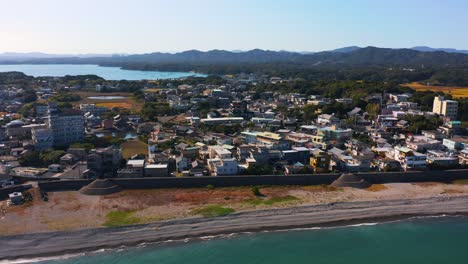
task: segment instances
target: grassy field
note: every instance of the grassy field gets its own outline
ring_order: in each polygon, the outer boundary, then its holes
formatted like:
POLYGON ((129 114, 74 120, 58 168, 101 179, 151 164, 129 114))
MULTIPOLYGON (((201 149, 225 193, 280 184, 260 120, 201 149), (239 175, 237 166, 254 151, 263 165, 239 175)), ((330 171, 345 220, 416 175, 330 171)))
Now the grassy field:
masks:
POLYGON ((146 155, 148 150, 147 148, 147 144, 144 143, 137 139, 132 139, 134 140, 129 140, 123 143, 122 146, 122 154, 125 159, 127 159, 134 155, 139 154, 144 154, 146 155))
POLYGON ((461 87, 441 86, 432 86, 424 85, 416 82, 412 82, 414 83, 403 84, 403 86, 406 86, 417 91, 428 91, 426 90, 437 92, 443 92, 451 95, 455 98, 467 98, 468 96, 468 87, 461 87))
POLYGON ((192 213, 197 215, 201 215, 205 217, 215 217, 224 216, 235 212, 235 210, 231 208, 224 207, 220 205, 211 205, 191 211, 193 212, 192 213))
POLYGON ((274 197, 267 199, 258 199, 260 198, 248 200, 246 202, 251 205, 272 205, 284 203, 289 203, 298 201, 300 200, 296 197, 289 195, 288 196, 278 197, 274 197))
POLYGON ((143 102, 138 101, 133 98, 133 94, 129 93, 120 92, 112 93, 106 93, 90 92, 80 91, 75 93, 81 96, 81 100, 75 104, 87 103, 91 103, 110 108, 117 107, 128 109, 134 111, 140 111, 143 104, 143 102), (121 96, 125 98, 119 99, 108 100, 98 99, 93 99, 87 98, 94 96, 121 96))
POLYGON ((106 221, 103 226, 110 227, 116 227, 125 225, 129 225, 136 224, 140 222, 140 218, 134 216, 135 212, 136 211, 111 211, 113 212, 109 212, 106 216, 106 221))

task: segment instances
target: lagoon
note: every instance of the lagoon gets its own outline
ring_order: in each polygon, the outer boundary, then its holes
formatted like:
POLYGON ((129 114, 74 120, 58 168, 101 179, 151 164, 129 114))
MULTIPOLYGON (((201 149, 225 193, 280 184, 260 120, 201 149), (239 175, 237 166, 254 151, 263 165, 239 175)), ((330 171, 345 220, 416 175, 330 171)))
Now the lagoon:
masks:
POLYGON ((0 65, 0 72, 9 72, 13 71, 22 72, 27 75, 38 77, 50 76, 51 77, 62 77, 68 75, 86 75, 93 74, 108 80, 147 80, 170 79, 182 78, 191 76, 202 77, 207 75, 190 72, 171 72, 149 71, 125 70, 118 67, 103 67, 96 65, 90 65, 84 64, 82 65, 66 64, 11 64, 9 65, 0 65))

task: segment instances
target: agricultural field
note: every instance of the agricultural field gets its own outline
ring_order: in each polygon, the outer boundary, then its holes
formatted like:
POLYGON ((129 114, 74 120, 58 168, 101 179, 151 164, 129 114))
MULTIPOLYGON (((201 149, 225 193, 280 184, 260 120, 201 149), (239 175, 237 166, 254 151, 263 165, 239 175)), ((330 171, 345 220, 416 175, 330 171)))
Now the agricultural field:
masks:
POLYGON ((449 94, 453 96, 453 98, 468 98, 468 87, 462 87, 442 86, 436 86, 424 85, 416 82, 412 82, 414 83, 403 84, 403 86, 406 86, 414 90, 419 91, 428 91, 426 90, 437 92, 444 92, 445 94, 449 94))
POLYGON ((137 154, 147 154, 148 150, 147 149, 147 144, 144 143, 137 139, 133 139, 127 141, 122 144, 122 152, 123 158, 127 159, 137 154))
POLYGON ((131 93, 118 92, 114 93, 87 92, 81 91, 83 92, 76 92, 76 94, 80 95, 81 99, 77 104, 86 103, 92 103, 103 107, 112 108, 117 107, 131 110, 137 112, 141 110, 143 103, 133 98, 133 94, 131 93), (124 98, 110 99, 112 100, 106 99, 92 99, 88 97, 98 97, 103 96, 123 97, 124 98))

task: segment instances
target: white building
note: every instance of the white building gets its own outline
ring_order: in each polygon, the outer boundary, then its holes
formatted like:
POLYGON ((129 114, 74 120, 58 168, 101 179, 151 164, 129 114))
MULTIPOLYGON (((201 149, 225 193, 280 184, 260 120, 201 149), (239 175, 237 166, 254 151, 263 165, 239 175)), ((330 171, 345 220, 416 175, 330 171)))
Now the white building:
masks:
POLYGON ((47 150, 52 148, 54 144, 54 140, 53 133, 52 129, 48 128, 40 127, 35 127, 31 129, 32 141, 36 150, 47 150))
POLYGON ((208 163, 208 167, 211 171, 213 176, 234 175, 238 174, 238 163, 236 159, 234 158, 226 159, 222 159, 217 158, 213 159, 208 159, 207 162, 208 163))
POLYGON ((394 155, 394 159, 400 162, 401 165, 404 170, 417 169, 422 169, 426 167, 426 163, 427 157, 426 155, 412 150, 406 147, 395 147, 394 155))
POLYGON ((437 96, 434 98, 433 109, 432 113, 433 112, 443 116, 449 117, 450 119, 454 120, 457 118, 458 108, 458 102, 453 100, 445 100, 443 96, 437 96))
POLYGON ((54 107, 49 107, 49 115, 47 118, 47 125, 53 132, 54 146, 65 146, 74 143, 79 142, 83 142, 85 136, 84 121, 84 117, 80 111, 72 109, 68 109, 58 110, 54 107))

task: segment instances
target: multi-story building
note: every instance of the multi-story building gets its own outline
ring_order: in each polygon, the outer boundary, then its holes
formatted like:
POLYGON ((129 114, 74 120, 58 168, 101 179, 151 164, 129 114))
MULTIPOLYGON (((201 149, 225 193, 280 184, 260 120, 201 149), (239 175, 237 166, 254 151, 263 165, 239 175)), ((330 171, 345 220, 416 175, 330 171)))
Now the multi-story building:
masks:
POLYGON ((287 140, 288 140, 294 145, 299 147, 303 146, 312 141, 311 136, 307 134, 301 133, 291 133, 287 135, 287 140))
POLYGON ((286 140, 279 134, 267 132, 259 132, 256 137, 256 141, 257 145, 267 146, 268 148, 282 150, 289 149, 290 145, 289 141, 286 140))
POLYGON ((222 159, 216 158, 214 159, 209 159, 207 160, 208 168, 210 169, 213 176, 234 175, 238 174, 238 163, 236 159, 234 158, 226 159, 222 159))
POLYGON ((434 99, 433 106, 433 110, 432 112, 445 116, 453 120, 457 118, 458 108, 458 102, 454 100, 447 100, 442 96, 436 96, 434 99))
POLYGON ((44 127, 34 127, 31 129, 32 141, 36 150, 47 150, 52 148, 54 144, 54 140, 53 133, 52 129, 44 127))
POLYGON ((319 149, 313 149, 312 151, 311 149, 310 165, 314 170, 317 173, 324 173, 329 171, 330 164, 331 158, 326 151, 323 151, 319 149))
POLYGON ((399 161, 401 165, 404 170, 418 169, 422 169, 426 168, 427 163, 426 162, 427 157, 426 155, 412 150, 406 147, 395 147, 394 156, 395 160, 399 161))
POLYGON ((110 147, 91 150, 90 154, 88 156, 87 160, 88 174, 88 178, 109 177, 113 177, 116 173, 119 167, 120 167, 120 163, 122 158, 122 154, 121 149, 114 146, 110 146, 110 147))
POLYGON ((468 164, 468 149, 463 149, 465 150, 460 151, 458 158, 459 156, 459 164, 463 166, 467 166, 468 164))
POLYGON ((83 114, 86 113, 91 113, 92 115, 96 115, 98 116, 109 110, 105 107, 100 107, 95 105, 97 104, 80 104, 80 110, 83 114))
POLYGON ((468 137, 464 136, 454 136, 456 137, 448 138, 444 138, 443 141, 443 145, 449 149, 450 150, 462 150, 466 148, 468 148, 468 137))
POLYGON ((77 110, 71 109, 64 109, 58 110, 54 105, 49 105, 49 114, 47 118, 47 124, 49 128, 53 131, 54 146, 65 146, 77 142, 82 142, 84 139, 84 118, 81 112, 77 110))

